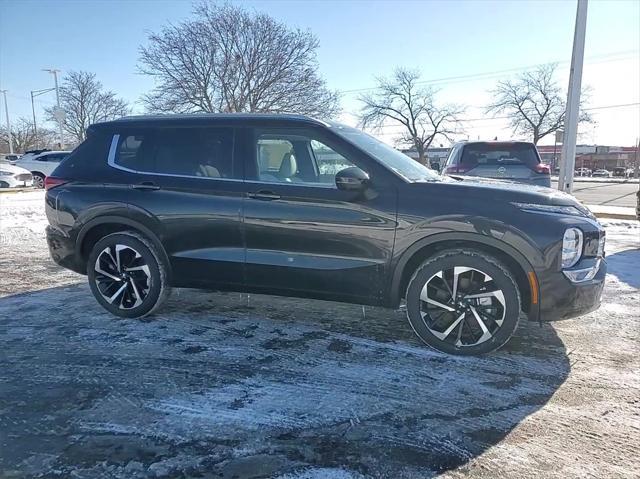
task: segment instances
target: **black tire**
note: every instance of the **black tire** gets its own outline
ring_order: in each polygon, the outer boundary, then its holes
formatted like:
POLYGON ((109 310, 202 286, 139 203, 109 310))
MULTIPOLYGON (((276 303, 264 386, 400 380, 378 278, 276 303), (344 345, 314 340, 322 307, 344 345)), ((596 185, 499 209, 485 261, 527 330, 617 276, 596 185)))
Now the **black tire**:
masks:
POLYGON ((406 307, 409 323, 419 338, 429 346, 442 352, 459 355, 478 355, 494 351, 505 345, 516 330, 521 310, 520 293, 516 282, 509 270, 495 258, 483 252, 469 249, 454 249, 441 252, 425 261, 415 272, 409 282, 406 294, 406 307), (453 276, 458 272, 458 286, 455 291, 457 300, 452 298, 453 276), (484 298, 468 298, 480 295, 484 298), (482 340, 474 343, 475 339, 482 340))
POLYGON ((131 231, 123 231, 107 235, 98 241, 91 250, 87 265, 87 272, 90 288, 97 301, 108 311, 116 316, 128 318, 140 318, 151 314, 159 308, 171 293, 168 278, 168 265, 151 241, 139 233, 131 231), (108 301, 107 296, 114 296, 112 302, 108 301), (97 271, 97 262, 100 257, 99 267, 101 271, 97 271), (115 294, 122 289, 120 295, 115 294))
POLYGON ((39 173, 32 173, 33 183, 33 187, 40 189, 43 189, 44 187, 45 176, 43 174, 39 173))

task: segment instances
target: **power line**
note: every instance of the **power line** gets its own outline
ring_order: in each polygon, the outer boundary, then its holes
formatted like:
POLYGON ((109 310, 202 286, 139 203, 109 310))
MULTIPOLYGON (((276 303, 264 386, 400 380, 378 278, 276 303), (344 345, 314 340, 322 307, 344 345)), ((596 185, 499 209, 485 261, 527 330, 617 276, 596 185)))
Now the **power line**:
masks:
POLYGON ((586 111, 605 109, 618 108, 628 107, 632 106, 636 106, 640 105, 640 102, 636 102, 634 103, 620 104, 595 107, 587 108, 581 108, 581 110, 586 111))
MULTIPOLYGON (((484 77, 488 79, 498 75, 531 69, 543 66, 547 66, 553 64, 565 64, 570 63, 567 61, 553 61, 549 62, 500 70, 456 76, 445 77, 427 80, 417 81, 416 84, 430 84, 447 82, 452 83, 459 81, 464 81, 477 78, 484 77)), ((616 56, 625 55, 620 58, 615 58, 616 60, 628 57, 640 53, 640 50, 626 50, 628 51, 613 52, 606 54, 589 57, 591 59, 599 59, 602 61, 596 61, 588 62, 588 64, 600 63, 604 60, 609 60, 616 56)), ((361 88, 345 90, 337 90, 341 93, 353 93, 376 90, 379 87, 369 87, 365 88, 361 88)))
MULTIPOLYGON (((640 102, 634 102, 636 103, 619 104, 598 106, 594 107, 580 109, 584 111, 603 110, 608 109, 624 108, 625 107, 640 106, 640 102)), ((506 120, 512 118, 509 116, 500 116, 496 117, 484 117, 464 119, 459 119, 458 122, 461 123, 468 123, 481 121, 485 121, 506 120)), ((382 125, 376 129, 395 128, 404 128, 404 125, 382 125)), ((348 114, 354 115, 352 112, 348 114)))

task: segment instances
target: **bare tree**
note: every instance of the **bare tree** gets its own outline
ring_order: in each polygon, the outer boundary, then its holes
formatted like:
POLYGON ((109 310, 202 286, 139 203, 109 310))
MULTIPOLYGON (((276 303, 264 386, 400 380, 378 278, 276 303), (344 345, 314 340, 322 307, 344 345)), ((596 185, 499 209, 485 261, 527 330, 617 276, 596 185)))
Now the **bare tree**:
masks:
MULTIPOLYGON (((23 153, 29 150, 39 148, 49 148, 56 144, 56 135, 54 131, 49 129, 38 128, 37 135, 33 127, 33 123, 24 118, 20 118, 11 124, 11 133, 15 151, 19 153, 23 153)), ((0 128, 0 151, 5 152, 9 152, 9 144, 7 130, 4 126, 0 128)))
MULTIPOLYGON (((86 129, 93 123, 115 119, 130 114, 130 109, 126 101, 117 97, 113 91, 105 91, 102 84, 97 79, 94 73, 82 71, 71 71, 64 77, 60 90, 61 107, 66 115, 63 127, 65 132, 72 137, 74 142, 82 142, 86 137, 86 129)), ((54 121, 54 108, 47 108, 47 120, 54 121)))
POLYGON ((196 6, 194 18, 175 25, 170 25, 150 35, 148 45, 140 49, 139 71, 155 78, 156 86, 143 100, 149 110, 159 112, 282 112, 307 114, 323 118, 334 116, 339 110, 338 94, 329 90, 319 75, 316 54, 319 42, 309 31, 291 29, 267 15, 248 11, 241 7, 203 2, 196 6))
MULTIPOLYGON (((511 127, 514 133, 526 135, 532 138, 534 145, 546 136, 564 128, 566 108, 565 95, 554 78, 556 68, 555 64, 541 66, 533 71, 521 73, 515 80, 500 81, 491 93, 495 100, 485 109, 488 114, 504 114, 509 118, 511 127)), ((592 122, 591 118, 585 111, 580 112, 579 122, 592 122)))
POLYGON ((363 127, 370 127, 377 129, 389 124, 400 124, 405 132, 395 140, 400 144, 408 144, 415 148, 418 154, 418 162, 425 164, 427 150, 436 137, 442 136, 450 140, 452 135, 458 132, 459 122, 458 117, 465 110, 461 107, 456 105, 449 105, 437 106, 434 99, 436 92, 430 88, 420 86, 420 72, 397 68, 390 79, 382 78, 377 78, 377 87, 374 93, 361 95, 359 99, 364 105, 361 110, 360 117, 360 122, 363 127))

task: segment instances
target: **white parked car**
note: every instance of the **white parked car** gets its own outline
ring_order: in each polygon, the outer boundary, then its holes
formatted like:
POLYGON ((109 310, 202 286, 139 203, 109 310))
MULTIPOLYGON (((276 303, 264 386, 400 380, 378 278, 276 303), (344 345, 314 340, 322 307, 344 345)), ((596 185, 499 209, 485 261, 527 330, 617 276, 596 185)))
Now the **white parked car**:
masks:
POLYGON ((593 171, 592 176, 593 177, 604 177, 609 178, 612 176, 610 172, 608 170, 604 169, 600 169, 593 171))
POLYGON ((44 180, 46 176, 50 176, 53 171, 65 157, 72 153, 69 151, 47 151, 32 155, 25 155, 16 161, 16 165, 26 169, 32 173, 34 186, 40 188, 44 188, 44 180))
POLYGON ((29 187, 33 185, 32 175, 29 171, 25 169, 7 162, 0 162, 0 188, 29 187))

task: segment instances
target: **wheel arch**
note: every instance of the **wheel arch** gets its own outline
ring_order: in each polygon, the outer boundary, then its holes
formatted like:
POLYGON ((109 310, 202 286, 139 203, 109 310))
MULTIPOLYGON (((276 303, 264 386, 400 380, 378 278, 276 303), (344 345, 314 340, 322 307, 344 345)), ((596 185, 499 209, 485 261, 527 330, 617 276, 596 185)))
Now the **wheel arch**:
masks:
POLYGON ((131 230, 135 231, 149 239, 157 249, 162 256, 169 271, 169 276, 171 276, 171 264, 167 253, 159 237, 149 227, 138 221, 126 217, 114 215, 102 216, 93 219, 84 224, 80 230, 76 242, 76 256, 86 262, 93 245, 102 238, 107 235, 121 231, 131 230))
POLYGON ((412 274, 425 260, 443 250, 455 248, 470 248, 488 253, 500 260, 514 276, 521 294, 523 310, 529 315, 529 319, 537 320, 539 312, 539 289, 536 275, 534 269, 524 255, 509 245, 497 239, 474 234, 456 233, 441 233, 418 241, 409 247, 399 259, 393 271, 389 299, 389 306, 397 308, 400 303, 412 274), (536 291, 532 291, 531 281, 536 291))

